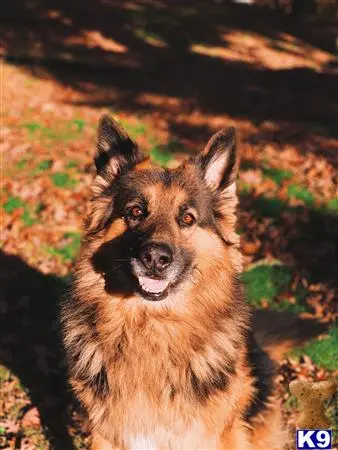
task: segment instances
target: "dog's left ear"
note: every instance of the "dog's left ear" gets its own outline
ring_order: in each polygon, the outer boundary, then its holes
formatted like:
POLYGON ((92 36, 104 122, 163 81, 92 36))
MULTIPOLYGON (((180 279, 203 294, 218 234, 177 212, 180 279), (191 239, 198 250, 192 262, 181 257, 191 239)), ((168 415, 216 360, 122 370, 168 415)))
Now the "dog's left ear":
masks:
POLYGON ((238 201, 236 193, 236 181, 239 163, 236 132, 232 126, 231 128, 221 130, 212 136, 205 148, 198 158, 198 163, 205 181, 214 194, 213 201, 213 206, 215 222, 218 232, 227 244, 239 246, 239 236, 235 233, 236 215, 236 208, 238 201))
POLYGON ((238 158, 236 132, 235 128, 231 127, 231 128, 221 130, 212 136, 199 158, 200 166, 205 181, 212 190, 218 192, 235 190, 235 183, 238 171, 239 157, 238 158))

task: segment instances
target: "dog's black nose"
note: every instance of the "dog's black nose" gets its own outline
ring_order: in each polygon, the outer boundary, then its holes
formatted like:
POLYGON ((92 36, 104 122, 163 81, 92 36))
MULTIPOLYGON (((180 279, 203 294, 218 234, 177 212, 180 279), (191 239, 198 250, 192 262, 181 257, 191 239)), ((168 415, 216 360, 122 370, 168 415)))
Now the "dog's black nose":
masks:
POLYGON ((173 252, 171 248, 167 244, 161 243, 156 243, 152 242, 147 244, 142 247, 140 254, 140 259, 144 266, 148 269, 152 269, 158 272, 161 272, 165 269, 172 263, 173 259, 173 252))

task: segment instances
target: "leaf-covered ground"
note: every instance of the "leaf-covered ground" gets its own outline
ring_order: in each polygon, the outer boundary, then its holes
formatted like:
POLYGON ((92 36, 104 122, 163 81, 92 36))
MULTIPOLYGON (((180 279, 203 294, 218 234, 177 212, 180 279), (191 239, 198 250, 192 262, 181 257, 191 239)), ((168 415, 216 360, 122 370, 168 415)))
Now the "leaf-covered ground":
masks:
MULTIPOLYGON (((239 178, 240 209, 238 230, 241 235, 245 266, 244 278, 249 302, 255 307, 262 340, 285 342, 285 353, 278 352, 279 384, 287 424, 292 431, 297 410, 296 400, 289 394, 288 383, 296 377, 317 380, 338 374, 337 282, 338 276, 338 127, 338 98, 333 39, 337 30, 332 22, 298 21, 270 10, 252 6, 197 2, 125 2, 124 7, 110 1, 95 7, 88 1, 65 4, 59 9, 45 1, 20 5, 25 22, 17 14, 17 1, 7 6, 5 23, 0 30, 7 59, 1 67, 3 89, 1 143, 2 167, 1 185, 0 316, 0 449, 48 449, 51 441, 57 449, 87 448, 86 423, 72 400, 65 381, 65 365, 59 345, 57 319, 58 298, 64 290, 80 244, 82 222, 93 174, 92 160, 98 119, 103 112, 111 112, 156 162, 171 167, 190 153, 201 149, 211 134, 222 126, 235 125, 241 133, 242 163, 239 178), (279 335, 272 337, 275 324, 279 324, 279 335)), ((337 406, 334 399, 326 408, 337 425, 337 406)))

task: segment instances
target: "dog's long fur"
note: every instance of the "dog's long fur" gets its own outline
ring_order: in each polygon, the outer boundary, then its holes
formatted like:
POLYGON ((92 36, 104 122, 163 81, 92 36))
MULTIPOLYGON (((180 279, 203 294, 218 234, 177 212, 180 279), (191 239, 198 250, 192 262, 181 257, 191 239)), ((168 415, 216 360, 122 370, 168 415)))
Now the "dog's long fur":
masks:
POLYGON ((242 268, 238 237, 235 232, 235 210, 237 202, 235 187, 238 159, 234 130, 222 130, 211 139, 203 152, 177 169, 167 170, 152 166, 123 130, 108 117, 103 117, 99 127, 98 151, 96 159, 97 174, 81 252, 77 265, 71 294, 64 303, 62 313, 64 340, 70 367, 70 381, 75 393, 87 411, 93 436, 92 449, 239 449, 244 450, 281 448, 281 430, 278 404, 274 396, 272 364, 265 353, 257 346, 252 333, 250 311, 244 300, 240 277, 242 268), (180 272, 165 298, 159 301, 144 298, 138 290, 130 265, 142 242, 150 238, 171 243, 180 261, 180 272), (122 212, 132 196, 147 203, 147 216, 142 223, 130 219, 122 212), (183 227, 178 225, 177 213, 184 204, 192 208, 197 218, 193 226, 183 227))

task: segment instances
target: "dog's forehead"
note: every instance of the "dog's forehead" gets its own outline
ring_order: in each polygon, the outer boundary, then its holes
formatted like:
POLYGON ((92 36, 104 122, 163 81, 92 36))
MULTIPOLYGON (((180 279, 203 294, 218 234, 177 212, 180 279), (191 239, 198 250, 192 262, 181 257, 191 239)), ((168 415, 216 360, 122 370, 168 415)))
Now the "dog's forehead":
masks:
POLYGON ((149 208, 153 210, 163 209, 169 211, 173 209, 175 210, 184 204, 188 204, 190 199, 187 193, 183 188, 173 181, 168 187, 161 181, 148 186, 144 190, 145 196, 148 200, 149 208))
POLYGON ((126 188, 136 194, 140 194, 144 197, 151 203, 159 206, 165 202, 174 205, 185 203, 197 203, 204 191, 204 187, 201 182, 196 173, 183 167, 176 169, 164 169, 160 167, 152 167, 147 164, 140 163, 135 170, 130 171, 124 181, 123 187, 126 188))

